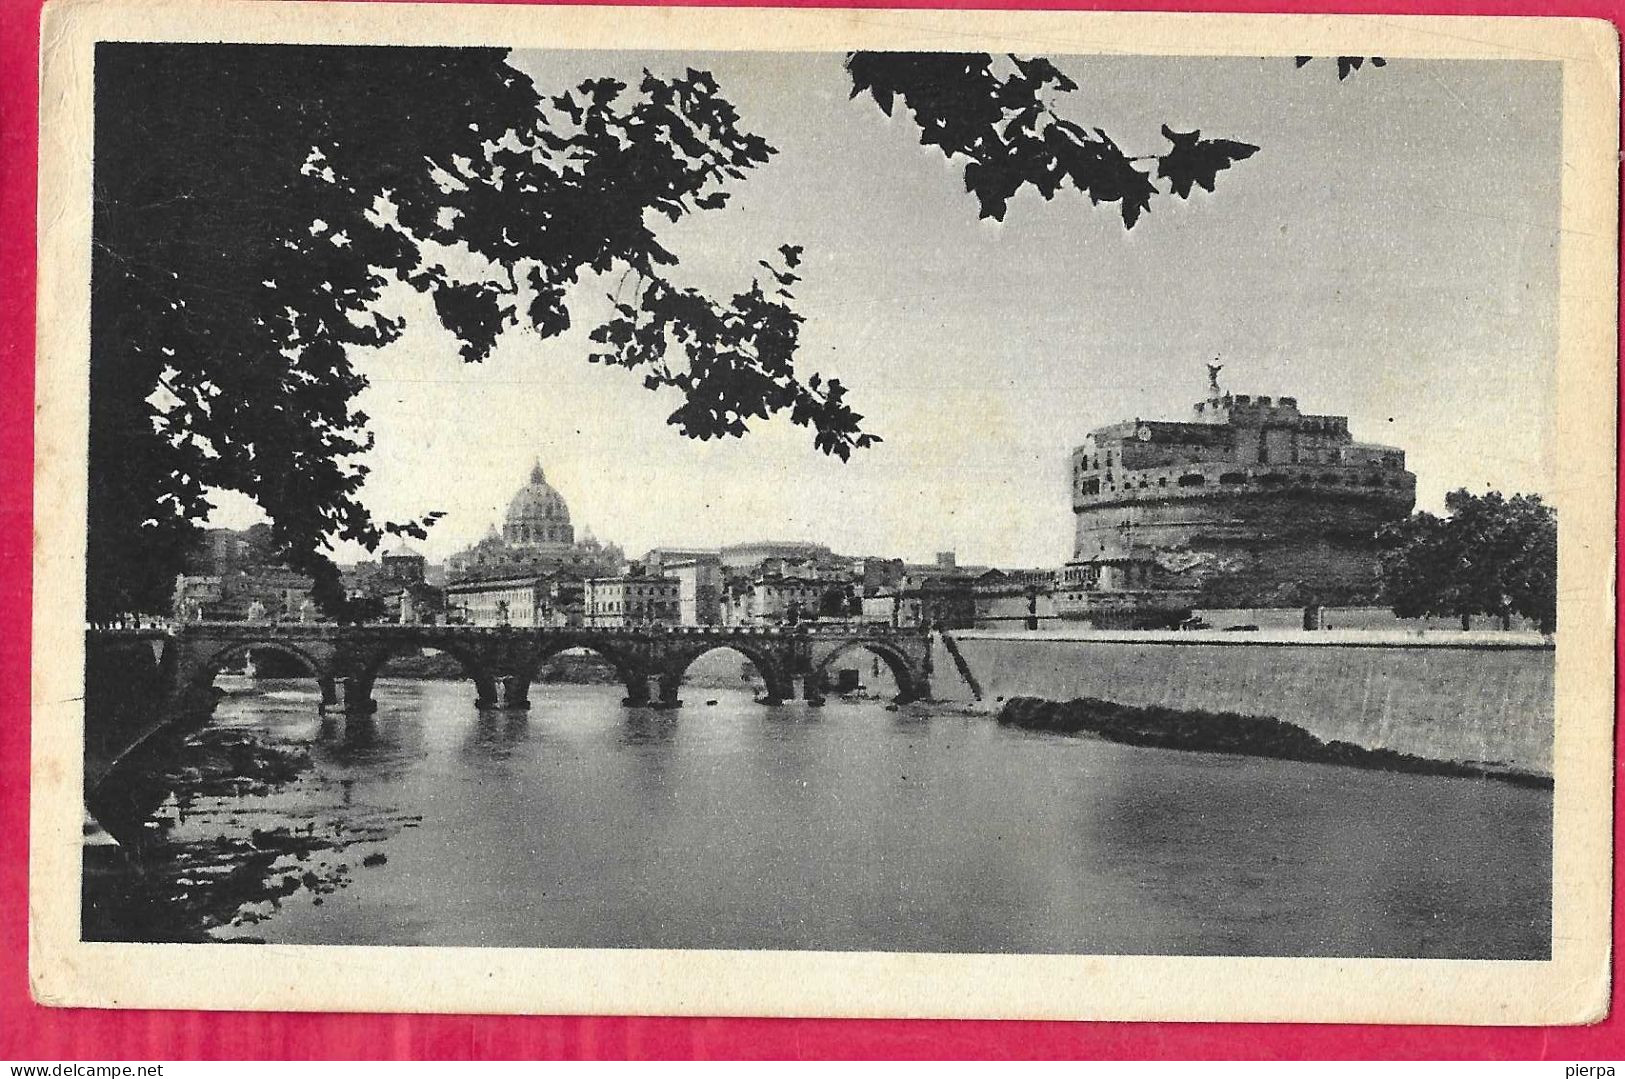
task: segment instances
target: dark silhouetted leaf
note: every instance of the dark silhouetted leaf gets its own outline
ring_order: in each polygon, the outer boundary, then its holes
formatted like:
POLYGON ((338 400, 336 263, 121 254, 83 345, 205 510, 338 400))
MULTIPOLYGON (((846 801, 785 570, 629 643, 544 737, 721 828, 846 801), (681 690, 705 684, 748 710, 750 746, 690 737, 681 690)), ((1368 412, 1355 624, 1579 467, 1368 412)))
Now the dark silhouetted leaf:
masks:
POLYGON ((1201 139, 1199 131, 1176 132, 1164 125, 1160 131, 1173 145, 1173 149, 1160 157, 1156 176, 1169 180, 1171 193, 1182 198, 1189 198, 1193 184, 1212 193, 1217 173, 1228 168, 1236 161, 1250 157, 1260 149, 1252 145, 1224 139, 1211 140, 1201 139))
MULTIPOLYGON (((977 199, 979 218, 1003 221, 1012 200, 1027 186, 1047 200, 1068 184, 1095 204, 1116 203, 1126 227, 1131 229, 1161 193, 1144 170, 1103 131, 1068 120, 1054 112, 1046 95, 1065 95, 1078 87, 1047 58, 1008 57, 1013 73, 998 74, 994 58, 986 54, 857 52, 847 56, 854 97, 866 90, 890 112, 893 101, 901 102, 920 131, 921 144, 938 147, 949 160, 963 158, 964 189, 977 199)), ((1212 189, 1213 174, 1257 150, 1247 144, 1225 140, 1209 140, 1174 153, 1170 173, 1179 194, 1187 197, 1193 183, 1212 189)))
MULTIPOLYGON (((1334 58, 1340 83, 1355 71, 1359 70, 1366 64, 1378 68, 1385 67, 1387 62, 1385 58, 1377 57, 1339 56, 1334 58)), ((1297 56, 1295 60, 1295 67, 1302 68, 1316 58, 1308 56, 1297 56)))

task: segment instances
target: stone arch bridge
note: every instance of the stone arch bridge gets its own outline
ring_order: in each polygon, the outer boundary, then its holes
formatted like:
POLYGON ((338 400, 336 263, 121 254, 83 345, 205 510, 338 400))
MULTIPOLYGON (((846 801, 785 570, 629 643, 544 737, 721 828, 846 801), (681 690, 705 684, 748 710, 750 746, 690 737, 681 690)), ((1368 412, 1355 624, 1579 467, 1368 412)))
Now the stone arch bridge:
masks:
POLYGON ((633 706, 676 707, 685 673, 697 658, 716 649, 731 649, 751 660, 765 684, 764 703, 779 703, 795 697, 798 684, 803 698, 819 703, 826 673, 836 658, 860 649, 875 654, 888 665, 904 702, 930 694, 930 641, 925 631, 861 625, 825 625, 794 627, 476 627, 472 626, 195 623, 161 629, 89 631, 89 646, 148 639, 155 649, 169 712, 192 712, 213 707, 213 677, 248 653, 269 650, 287 655, 302 665, 321 687, 323 706, 359 714, 374 711, 373 684, 389 659, 429 648, 453 656, 476 686, 476 706, 483 708, 527 708, 531 685, 544 663, 563 652, 582 648, 600 655, 614 667, 626 690, 625 703, 633 706))

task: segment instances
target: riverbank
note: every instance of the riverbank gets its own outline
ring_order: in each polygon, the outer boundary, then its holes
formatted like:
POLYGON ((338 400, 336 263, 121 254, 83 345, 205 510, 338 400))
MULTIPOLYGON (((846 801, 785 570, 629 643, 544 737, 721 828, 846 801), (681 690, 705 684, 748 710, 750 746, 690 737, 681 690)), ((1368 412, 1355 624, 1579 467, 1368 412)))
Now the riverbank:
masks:
POLYGON ((981 702, 992 708, 1020 696, 1062 702, 1083 699, 1179 714, 1212 714, 1266 717, 1291 723, 1325 743, 1342 743, 1426 759, 1542 776, 1552 775, 1555 722, 1555 649, 1552 641, 1525 634, 1434 632, 1419 634, 1351 630, 1254 632, 1069 630, 1023 633, 955 631, 951 649, 939 634, 934 652, 933 696, 946 699, 981 702))
MULTIPOLYGON (((252 930, 295 895, 317 904, 351 883, 357 866, 372 869, 388 861, 380 846, 404 828, 418 827, 422 816, 350 804, 344 783, 316 764, 325 735, 319 730, 315 744, 239 727, 206 727, 174 738, 142 760, 126 762, 86 798, 100 822, 118 827, 117 843, 88 837, 83 852, 81 933, 86 941, 188 943, 264 943, 252 930), (282 804, 292 794, 298 799, 297 809, 282 804), (365 851, 346 854, 360 844, 365 851)), ((334 733, 351 752, 362 750, 369 735, 365 719, 334 733)), ((235 711, 265 707, 272 699, 259 694, 232 702, 235 711)))
POLYGON ((1536 789, 1553 789, 1552 777, 1494 764, 1436 760, 1390 749, 1362 747, 1346 741, 1321 739, 1298 725, 1275 718, 1240 714, 1127 705, 1091 698, 1078 698, 1063 702, 1031 697, 1016 697, 1005 702, 995 717, 1000 725, 1067 735, 1090 735, 1125 745, 1270 758, 1403 773, 1493 779, 1536 789))

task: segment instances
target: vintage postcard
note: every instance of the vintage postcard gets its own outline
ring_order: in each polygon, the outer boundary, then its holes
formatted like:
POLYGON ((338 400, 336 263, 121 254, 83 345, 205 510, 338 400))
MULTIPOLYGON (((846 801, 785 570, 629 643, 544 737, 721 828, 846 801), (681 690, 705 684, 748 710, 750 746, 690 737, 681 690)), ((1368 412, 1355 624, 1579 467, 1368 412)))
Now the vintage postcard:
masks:
POLYGON ((43 45, 31 931, 34 993, 44 1003, 99 1007, 1537 1024, 1593 1022, 1609 1007, 1614 600, 1618 50, 1611 26, 1574 20, 67 0, 47 9, 43 45))

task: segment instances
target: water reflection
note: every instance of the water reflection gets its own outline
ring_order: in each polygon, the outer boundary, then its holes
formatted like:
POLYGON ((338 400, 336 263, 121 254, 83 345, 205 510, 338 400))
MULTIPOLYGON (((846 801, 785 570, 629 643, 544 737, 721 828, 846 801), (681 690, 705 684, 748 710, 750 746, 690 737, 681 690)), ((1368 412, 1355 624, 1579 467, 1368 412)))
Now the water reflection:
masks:
POLYGON ((467 758, 503 762, 513 756, 530 732, 528 712, 520 710, 507 711, 492 709, 480 709, 475 712, 475 719, 463 744, 463 755, 467 758))
POLYGON ((679 728, 679 709, 627 708, 621 728, 620 741, 623 745, 634 746, 655 743, 662 744, 674 741, 679 728))
POLYGON ((369 753, 380 748, 380 729, 375 715, 346 715, 342 713, 327 713, 322 716, 314 741, 333 755, 333 759, 347 764, 362 763, 368 758, 369 753))
MULTIPOLYGON (((475 711, 465 685, 380 680, 373 717, 317 716, 313 701, 275 695, 231 698, 216 722, 240 734, 309 748, 309 768, 291 785, 202 804, 170 843, 212 831, 229 840, 282 831, 322 838, 325 848, 298 848, 308 869, 261 868, 279 889, 309 871, 318 886, 284 891, 253 908, 254 932, 267 940, 306 943, 520 946, 788 948, 1030 952, 1537 957, 1547 954, 1550 929, 1550 793, 1500 784, 1138 748, 1002 728, 982 718, 831 698, 824 707, 758 705, 741 689, 691 689, 679 711, 623 707, 621 687, 548 684, 527 712, 475 711)), ((196 930, 227 937, 241 929, 215 923, 196 930)))

